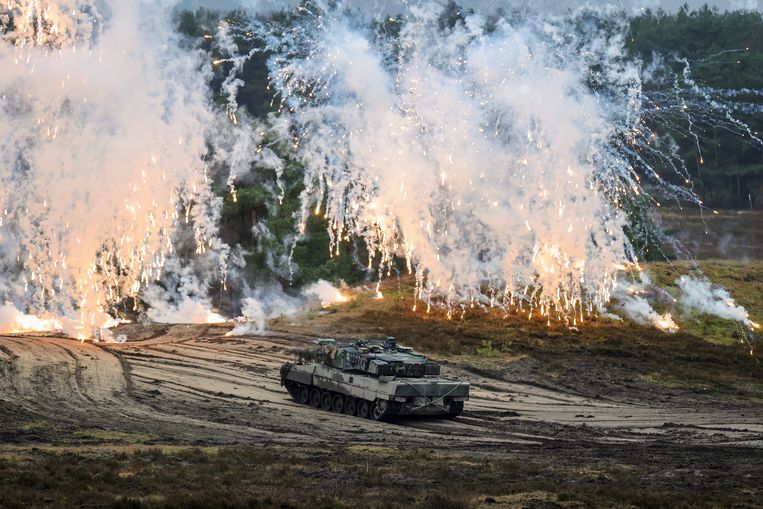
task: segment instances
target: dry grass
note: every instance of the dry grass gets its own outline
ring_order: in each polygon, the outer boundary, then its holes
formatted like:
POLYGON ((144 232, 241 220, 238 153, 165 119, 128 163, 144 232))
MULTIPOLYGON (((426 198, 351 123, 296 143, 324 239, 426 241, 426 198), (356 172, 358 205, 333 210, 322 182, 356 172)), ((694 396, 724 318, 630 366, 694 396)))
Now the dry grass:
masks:
MULTIPOLYGON (((763 323, 763 262, 750 262, 715 260, 707 260, 699 263, 699 269, 710 281, 727 289, 736 302, 746 308, 753 321, 763 323)), ((704 314, 678 316, 679 323, 686 331, 710 341, 728 344, 739 341, 739 325, 731 321, 704 314)), ((649 263, 648 271, 656 284, 677 295, 677 288, 675 282, 682 274, 698 274, 693 264, 685 261, 649 263)))
MULTIPOLYGON (((358 435, 358 444, 335 444, 322 447, 238 447, 190 448, 171 445, 150 446, 153 436, 88 429, 72 429, 79 446, 0 446, 0 507, 112 507, 135 508, 216 507, 342 508, 647 507, 754 507, 763 499, 760 449, 675 443, 617 444, 561 440, 538 446, 502 445, 471 451, 434 450, 362 445, 363 437, 358 435)), ((499 311, 470 311, 462 319, 449 320, 443 311, 412 312, 412 283, 407 280, 385 282, 384 300, 374 300, 369 293, 359 293, 354 300, 327 313, 315 313, 296 325, 285 319, 275 326, 334 336, 376 337, 390 335, 445 362, 507 377, 533 363, 538 373, 523 372, 522 376, 546 377, 578 390, 613 391, 627 383, 629 396, 642 389, 646 399, 655 388, 755 402, 763 401, 763 371, 759 352, 751 357, 745 347, 725 337, 734 331, 728 323, 691 325, 692 317, 678 317, 683 330, 674 335, 624 322, 593 318, 577 330, 499 311)), ((703 267, 712 280, 723 285, 762 322, 763 308, 758 296, 763 294, 763 264, 707 263, 703 267)), ((46 420, 18 414, 18 425, 35 432, 42 442, 57 433, 46 420)), ((668 287, 683 270, 680 265, 654 264, 647 267, 656 281, 668 287)))
MULTIPOLYGON (((5 508, 28 507, 109 507, 150 508, 189 507, 378 508, 571 507, 709 507, 721 504, 752 504, 760 493, 760 486, 750 486, 730 473, 718 479, 706 478, 701 486, 692 481, 698 471, 705 472, 706 453, 696 451, 697 466, 688 474, 680 467, 685 458, 648 450, 651 462, 627 452, 601 455, 607 460, 592 459, 585 454, 571 454, 552 462, 543 451, 513 454, 437 452, 429 449, 360 448, 354 447, 314 448, 263 447, 259 448, 118 449, 112 448, 94 451, 60 449, 56 452, 32 449, 16 450, 15 461, 0 455, 0 506, 5 508), (718 482, 739 488, 717 493, 718 482), (678 479, 671 488, 663 485, 665 478, 678 479)), ((736 458, 738 472, 753 471, 753 458, 736 458)))
MULTIPOLYGON (((702 214, 696 209, 680 209, 663 207, 659 211, 663 227, 670 236, 678 240, 691 255, 701 260, 714 259, 763 260, 763 211, 725 210, 702 214)), ((666 246, 669 252, 670 247, 666 246)))
MULTIPOLYGON (((642 380, 672 388, 678 387, 721 396, 758 401, 763 398, 763 366, 760 349, 751 355, 747 344, 742 343, 738 323, 709 316, 675 316, 682 330, 675 334, 668 334, 651 327, 594 317, 576 328, 540 319, 528 320, 525 315, 494 310, 468 310, 462 320, 459 315, 450 320, 444 310, 433 309, 430 313, 413 310, 413 282, 405 279, 385 281, 383 286, 384 300, 373 299, 371 292, 358 292, 350 303, 336 306, 328 313, 314 313, 298 324, 284 321, 275 325, 288 329, 339 337, 377 337, 391 335, 437 359, 494 373, 506 369, 516 360, 529 357, 541 363, 547 373, 563 374, 573 369, 579 378, 581 369, 608 382, 611 371, 626 372, 642 380)), ((725 286, 738 301, 747 308, 753 320, 763 322, 763 262, 749 263, 709 261, 702 263, 702 269, 713 282, 725 286)), ((646 269, 656 283, 672 291, 679 275, 691 273, 692 268, 687 262, 650 264, 646 269)))

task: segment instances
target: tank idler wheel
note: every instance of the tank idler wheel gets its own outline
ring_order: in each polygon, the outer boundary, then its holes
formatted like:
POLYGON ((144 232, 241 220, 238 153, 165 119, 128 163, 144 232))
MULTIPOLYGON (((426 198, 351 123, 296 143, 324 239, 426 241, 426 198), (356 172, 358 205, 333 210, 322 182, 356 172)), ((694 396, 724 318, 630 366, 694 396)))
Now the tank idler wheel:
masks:
POLYGON ((310 399, 310 391, 308 387, 300 383, 297 389, 297 401, 302 404, 308 404, 310 399))
POLYGON ((365 400, 358 401, 357 416, 363 418, 367 418, 369 415, 369 402, 365 400))
POLYGON ((320 405, 322 409, 327 410, 331 410, 332 404, 332 393, 328 391, 324 391, 321 395, 321 401, 320 405))
POLYGON ((462 412, 464 407, 464 401, 455 401, 451 402, 447 416, 448 419, 454 419, 459 416, 462 412))
POLYGON ((369 418, 372 420, 378 421, 382 419, 385 415, 388 407, 388 402, 384 400, 376 400, 371 407, 370 412, 369 418))
POLYGON ((345 399, 343 395, 339 394, 334 394, 332 401, 332 408, 331 406, 332 411, 339 413, 343 413, 345 406, 345 399))
POLYGON ((310 392, 309 402, 311 406, 315 407, 317 408, 321 406, 321 392, 320 390, 316 388, 312 388, 310 392))
POLYGON ((344 410, 346 414, 351 415, 355 415, 357 410, 358 405, 357 404, 357 400, 353 397, 347 397, 345 402, 345 406, 344 410))

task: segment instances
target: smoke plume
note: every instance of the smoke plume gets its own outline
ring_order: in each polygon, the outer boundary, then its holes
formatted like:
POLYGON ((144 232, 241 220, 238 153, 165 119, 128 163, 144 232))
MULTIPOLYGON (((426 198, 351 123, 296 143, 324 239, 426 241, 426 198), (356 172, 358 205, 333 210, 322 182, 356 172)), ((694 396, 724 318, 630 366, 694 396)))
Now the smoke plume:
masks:
POLYGON ((757 326, 750 319, 747 310, 742 306, 737 304, 726 289, 713 284, 705 278, 699 279, 688 276, 681 276, 676 282, 681 291, 678 303, 685 311, 703 313, 740 322, 750 328, 757 326))
MULTIPOLYGON (((21 289, 15 301, 24 301, 29 311, 66 317, 73 328, 68 334, 87 338, 104 324, 112 307, 130 298, 138 302, 144 289, 163 277, 167 260, 174 252, 173 235, 181 223, 191 229, 197 254, 220 253, 214 276, 224 280, 226 247, 217 240, 217 214, 221 201, 211 194, 208 172, 213 162, 207 144, 220 129, 222 117, 212 105, 207 84, 210 68, 203 53, 185 48, 172 26, 170 3, 149 1, 11 0, 5 13, 0 9, 0 116, 0 243, 13 243, 16 259, 4 259, 6 283, 21 289)), ((178 312, 187 317, 191 306, 179 302, 178 312)))
POLYGON ((635 164, 651 170, 646 156, 636 156, 635 148, 651 144, 643 119, 640 63, 627 60, 623 46, 624 30, 603 30, 586 18, 487 18, 426 2, 409 6, 403 16, 372 22, 342 5, 335 8, 316 2, 291 19, 291 26, 262 23, 253 28, 269 46, 272 83, 281 98, 281 116, 274 120, 274 129, 306 167, 299 231, 304 232, 309 214, 326 215, 334 253, 342 241, 354 236, 364 238, 370 255, 367 264, 378 267, 380 276, 389 274, 396 256, 404 259, 417 280, 416 297, 428 301, 434 294, 451 306, 466 306, 487 292, 492 305, 518 307, 573 324, 608 301, 620 272, 637 260, 624 230, 628 222, 622 204, 642 192, 635 164))

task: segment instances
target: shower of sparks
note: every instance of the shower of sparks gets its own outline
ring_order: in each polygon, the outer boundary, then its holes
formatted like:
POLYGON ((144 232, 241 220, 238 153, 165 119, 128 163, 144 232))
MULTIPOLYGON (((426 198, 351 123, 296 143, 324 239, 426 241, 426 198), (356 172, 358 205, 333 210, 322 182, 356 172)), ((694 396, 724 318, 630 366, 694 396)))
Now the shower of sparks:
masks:
POLYGON ((206 217, 203 204, 212 201, 202 157, 206 151, 202 126, 214 123, 207 109, 206 80, 195 55, 145 51, 146 46, 169 47, 175 43, 164 10, 147 2, 101 2, 85 0, 12 0, 0 6, 0 154, 0 208, 5 235, 18 246, 18 262, 22 267, 23 292, 34 311, 58 313, 71 336, 91 337, 108 322, 112 307, 130 297, 137 307, 142 289, 161 278, 167 257, 173 254, 172 236, 180 224, 188 224, 195 234, 197 254, 216 248, 215 227, 206 217), (144 33, 144 16, 155 24, 153 35, 144 33), (112 18, 106 29, 99 8, 105 6, 112 18))
MULTIPOLYGON (((567 18, 486 19, 477 14, 449 13, 434 3, 409 4, 401 17, 370 21, 338 4, 329 8, 320 0, 289 14, 243 26, 224 20, 212 38, 223 57, 206 63, 201 53, 179 49, 166 3, 90 0, 6 0, 0 6, 0 248, 0 260, 13 295, 41 318, 5 310, 14 330, 54 327, 81 339, 96 336, 111 323, 115 307, 131 301, 137 310, 146 291, 160 280, 176 253, 173 241, 179 229, 191 229, 198 257, 220 252, 215 275, 225 290, 227 247, 216 237, 221 199, 211 194, 210 157, 227 158, 231 201, 237 202, 236 181, 256 159, 276 171, 280 203, 284 201, 283 165, 274 148, 285 148, 306 167, 297 231, 304 235, 310 214, 328 219, 331 256, 339 255, 342 243, 360 237, 368 248, 367 266, 378 270, 380 279, 395 272, 400 261, 416 279, 414 312, 442 308, 449 318, 463 317, 469 308, 496 308, 574 325, 605 309, 626 274, 640 274, 641 266, 625 233, 634 203, 676 199, 704 208, 692 190, 691 176, 670 134, 686 135, 697 144, 699 164, 704 164, 700 134, 713 126, 761 141, 733 116, 729 93, 696 86, 686 60, 640 65, 622 49, 628 21, 585 10, 567 18), (279 111, 267 127, 269 143, 236 103, 243 63, 257 51, 268 51, 271 81, 279 111), (209 67, 228 69, 222 87, 228 131, 210 108, 209 67), (236 40, 257 38, 251 53, 239 54, 236 40), (228 146, 214 144, 214 136, 226 138, 228 146)), ((169 321, 190 308, 193 318, 215 324, 225 318, 211 311, 204 284, 193 285, 194 307, 182 299, 154 313, 169 321)), ((656 328, 678 330, 670 314, 655 313, 635 286, 630 294, 656 328)), ((349 298, 331 287, 328 302, 345 302, 349 298)), ((732 299, 718 313, 742 315, 732 299)), ((744 314, 747 328, 759 327, 744 314)))
POLYGON ((80 0, 6 0, 0 6, 0 32, 9 32, 3 37, 18 47, 47 47, 51 49, 70 49, 75 52, 78 48, 87 50, 90 46, 93 36, 97 34, 103 21, 95 1, 80 0))
MULTIPOLYGON (((691 189, 690 174, 669 141, 649 128, 679 114, 691 137, 712 121, 742 135, 746 127, 690 80, 687 63, 679 76, 657 68, 648 69, 652 80, 676 80, 671 92, 646 93, 641 86, 647 70, 627 56, 622 43, 628 20, 608 18, 610 30, 581 21, 604 15, 585 11, 575 17, 490 21, 469 13, 449 28, 441 5, 424 3, 409 5, 404 16, 392 19, 394 30, 381 23, 371 23, 342 5, 331 7, 318 2, 279 22, 259 21, 238 31, 254 33, 270 53, 271 86, 277 93, 281 113, 273 129, 306 167, 299 232, 304 233, 311 212, 329 220, 330 255, 338 255, 341 243, 355 237, 364 239, 369 251, 368 267, 378 267, 380 277, 391 274, 398 258, 416 278, 415 297, 428 312, 436 305, 461 316, 475 305, 502 308, 575 325, 606 306, 623 271, 639 272, 638 259, 625 233, 627 207, 640 198, 661 206, 641 185, 644 177, 664 196, 703 206, 691 189)), ((654 326, 671 331, 678 329, 671 317, 656 314, 654 326)))

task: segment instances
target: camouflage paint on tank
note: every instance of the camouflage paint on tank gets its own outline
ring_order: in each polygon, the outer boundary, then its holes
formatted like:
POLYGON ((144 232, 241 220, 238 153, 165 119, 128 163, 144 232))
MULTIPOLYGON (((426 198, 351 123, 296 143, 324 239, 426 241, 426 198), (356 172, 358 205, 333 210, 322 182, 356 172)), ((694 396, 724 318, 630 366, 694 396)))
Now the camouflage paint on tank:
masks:
POLYGON ((469 383, 458 379, 441 376, 439 365, 430 361, 423 355, 409 348, 398 345, 393 337, 382 341, 364 341, 358 340, 340 344, 333 339, 317 340, 317 349, 298 351, 298 362, 284 364, 281 369, 281 382, 298 402, 379 420, 397 415, 438 415, 453 418, 460 414, 469 395, 469 383))

